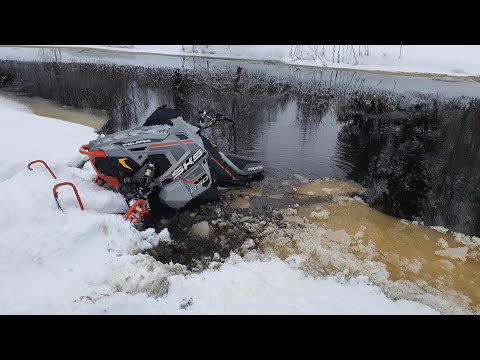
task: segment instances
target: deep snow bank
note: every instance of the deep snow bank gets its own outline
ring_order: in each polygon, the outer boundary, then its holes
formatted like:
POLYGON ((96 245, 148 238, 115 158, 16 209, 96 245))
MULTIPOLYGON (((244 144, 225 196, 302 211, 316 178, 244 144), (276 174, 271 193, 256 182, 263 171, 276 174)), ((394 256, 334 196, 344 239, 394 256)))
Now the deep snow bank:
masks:
MULTIPOLYGON (((1 153, 2 165, 0 169, 0 182, 26 169, 26 165, 29 161, 39 159, 47 159, 53 171, 68 166, 76 166, 81 162, 82 158, 78 151, 79 147, 97 136, 92 128, 59 120, 50 120, 46 118, 33 115, 27 107, 0 96, 0 116, 2 123, 3 138, 2 143, 10 151, 1 153)), ((42 165, 34 164, 35 170, 42 165)), ((47 171, 43 168, 37 171, 47 171)))
POLYGON ((298 268, 299 260, 282 261, 275 257, 267 258, 257 256, 255 252, 250 253, 248 262, 234 255, 217 270, 211 269, 191 275, 182 265, 163 264, 140 252, 170 238, 167 230, 157 234, 151 229, 140 232, 136 230, 119 215, 127 209, 123 199, 119 194, 95 186, 91 181, 94 174, 88 163, 81 169, 70 166, 82 164, 82 157, 78 153, 78 146, 97 136, 91 128, 34 115, 13 102, 2 99, 0 103, 0 114, 7 137, 9 152, 2 155, 3 170, 0 188, 3 203, 0 212, 0 313, 263 313, 393 313, 397 314, 436 313, 432 309, 414 302, 389 300, 379 288, 368 284, 364 278, 358 277, 344 283, 332 278, 314 278, 306 275, 298 268), (70 189, 61 188, 59 199, 66 211, 62 212, 57 208, 52 195, 52 186, 59 181, 71 181, 76 184, 84 202, 86 211, 79 210, 70 189), (59 178, 55 180, 40 166, 31 172, 26 169, 26 164, 37 157, 47 161, 59 178))

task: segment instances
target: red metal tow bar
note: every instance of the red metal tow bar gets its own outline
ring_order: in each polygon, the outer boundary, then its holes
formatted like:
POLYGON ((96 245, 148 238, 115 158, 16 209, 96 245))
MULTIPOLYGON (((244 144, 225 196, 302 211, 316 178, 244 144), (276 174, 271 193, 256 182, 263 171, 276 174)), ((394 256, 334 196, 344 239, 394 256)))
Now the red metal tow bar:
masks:
POLYGON ((30 171, 32 171, 31 165, 35 163, 42 163, 47 169, 50 173, 54 179, 58 179, 57 178, 53 172, 50 168, 46 163, 45 161, 41 160, 35 160, 31 162, 27 165, 27 166, 30 171))
POLYGON ((57 188, 62 186, 67 185, 71 186, 75 194, 81 210, 84 210, 84 207, 79 194, 74 184, 70 182, 63 182, 56 184, 53 188, 53 192, 55 200, 59 208, 63 211, 58 201, 58 195, 57 188))

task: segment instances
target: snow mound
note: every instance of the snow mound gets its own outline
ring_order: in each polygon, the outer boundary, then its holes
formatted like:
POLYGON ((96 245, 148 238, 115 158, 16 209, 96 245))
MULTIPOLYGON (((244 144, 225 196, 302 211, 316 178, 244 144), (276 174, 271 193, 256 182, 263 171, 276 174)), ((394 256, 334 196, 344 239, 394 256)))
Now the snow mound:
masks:
POLYGON ((246 261, 234 256, 218 270, 209 269, 199 274, 183 275, 170 275, 168 294, 161 298, 147 297, 144 293, 133 296, 126 297, 124 293, 118 293, 105 297, 94 303, 89 302, 79 305, 76 311, 82 312, 105 313, 184 314, 437 314, 434 310, 423 305, 405 300, 393 301, 387 298, 377 287, 369 285, 365 277, 358 277, 342 283, 331 277, 320 279, 305 275, 302 271, 276 257, 266 261, 246 261))
MULTIPOLYGON (((54 172, 67 166, 78 166, 86 157, 79 153, 79 147, 97 137, 94 129, 81 125, 34 115, 24 106, 0 96, 0 116, 4 121, 3 130, 9 135, 3 137, 3 146, 11 150, 3 160, 0 169, 0 182, 22 171, 27 171, 27 164, 31 161, 39 159, 45 160, 54 172)), ((49 172, 39 163, 32 165, 33 172, 49 172)))

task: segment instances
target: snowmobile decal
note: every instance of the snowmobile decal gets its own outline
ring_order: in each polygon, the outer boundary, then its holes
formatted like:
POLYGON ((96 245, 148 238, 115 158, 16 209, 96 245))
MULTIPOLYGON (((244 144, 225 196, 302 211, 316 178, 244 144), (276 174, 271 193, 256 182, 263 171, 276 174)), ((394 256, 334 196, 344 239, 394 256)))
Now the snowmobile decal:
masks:
POLYGON ((125 163, 125 162, 127 158, 123 157, 125 158, 121 158, 118 160, 121 165, 126 168, 130 170, 134 170, 129 166, 125 163))
POLYGON ((208 180, 209 180, 208 176, 206 174, 204 177, 195 183, 193 188, 190 191, 191 195, 193 193, 208 180))
POLYGON ((134 141, 123 143, 121 142, 115 144, 117 145, 121 145, 122 147, 136 145, 145 143, 149 143, 153 140, 149 139, 144 139, 140 140, 134 141))
POLYGON ((197 162, 202 156, 204 154, 202 150, 203 149, 198 149, 189 159, 171 173, 174 180, 179 176, 181 175, 197 162))

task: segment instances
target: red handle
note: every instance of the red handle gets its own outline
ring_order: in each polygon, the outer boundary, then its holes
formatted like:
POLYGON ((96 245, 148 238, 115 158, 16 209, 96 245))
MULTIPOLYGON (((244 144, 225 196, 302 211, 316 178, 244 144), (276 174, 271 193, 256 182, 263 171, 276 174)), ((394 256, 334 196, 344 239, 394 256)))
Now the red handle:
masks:
POLYGON ((89 151, 87 145, 82 145, 79 150, 80 153, 88 156, 97 157, 107 157, 105 152, 100 150, 101 151, 89 151))
POLYGON ((45 161, 41 160, 37 160, 30 162, 27 166, 30 171, 32 171, 31 165, 35 163, 42 163, 47 169, 53 177, 54 179, 58 179, 57 178, 53 172, 50 168, 46 163, 45 161))
POLYGON ((55 198, 59 197, 58 196, 57 188, 66 185, 68 185, 72 187, 75 194, 81 210, 84 210, 84 207, 78 192, 74 184, 70 182, 63 182, 56 184, 53 188, 53 193, 55 198))

